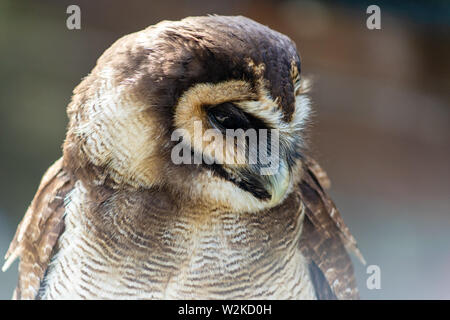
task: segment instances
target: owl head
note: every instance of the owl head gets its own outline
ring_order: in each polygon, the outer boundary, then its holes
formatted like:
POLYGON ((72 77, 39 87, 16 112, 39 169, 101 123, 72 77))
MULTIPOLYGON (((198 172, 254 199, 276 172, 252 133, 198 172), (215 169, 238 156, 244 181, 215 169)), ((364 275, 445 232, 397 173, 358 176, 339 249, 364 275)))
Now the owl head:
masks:
POLYGON ((300 77, 301 63, 295 44, 287 37, 245 17, 209 16, 187 18, 180 21, 163 21, 142 31, 125 36, 112 45, 99 59, 95 68, 76 88, 71 102, 68 107, 69 126, 64 147, 64 163, 86 183, 114 188, 129 188, 165 190, 176 199, 242 212, 259 210, 277 205, 284 199, 301 175, 301 165, 304 146, 303 131, 310 110, 305 81, 300 77), (244 155, 244 161, 236 161, 238 154, 244 155), (270 161, 262 161, 264 151, 270 161))

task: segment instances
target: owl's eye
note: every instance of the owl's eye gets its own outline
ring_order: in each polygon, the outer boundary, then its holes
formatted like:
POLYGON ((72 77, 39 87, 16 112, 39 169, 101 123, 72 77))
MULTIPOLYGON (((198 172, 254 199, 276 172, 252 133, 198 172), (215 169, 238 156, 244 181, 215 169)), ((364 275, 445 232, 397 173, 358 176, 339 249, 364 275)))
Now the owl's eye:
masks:
POLYGON ((223 132, 227 129, 235 129, 233 130, 241 129, 246 130, 252 128, 257 129, 262 128, 266 128, 264 122, 245 112, 238 108, 237 106, 230 102, 226 102, 215 106, 209 107, 207 111, 208 117, 211 124, 216 128, 223 132))

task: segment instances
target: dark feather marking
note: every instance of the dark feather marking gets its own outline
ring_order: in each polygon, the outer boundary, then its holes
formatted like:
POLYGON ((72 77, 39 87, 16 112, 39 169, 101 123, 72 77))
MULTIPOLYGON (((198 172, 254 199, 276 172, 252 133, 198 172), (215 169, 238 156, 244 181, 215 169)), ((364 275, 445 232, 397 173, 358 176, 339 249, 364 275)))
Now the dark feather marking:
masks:
POLYGON ((309 271, 312 282, 315 290, 317 300, 336 300, 337 298, 331 289, 326 279, 321 270, 313 260, 309 264, 309 271))

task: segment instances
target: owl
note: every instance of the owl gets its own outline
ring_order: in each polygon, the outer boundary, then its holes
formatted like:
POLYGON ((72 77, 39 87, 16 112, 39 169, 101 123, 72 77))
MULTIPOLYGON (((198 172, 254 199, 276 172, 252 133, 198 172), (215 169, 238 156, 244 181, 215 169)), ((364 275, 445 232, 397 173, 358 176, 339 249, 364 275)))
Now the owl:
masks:
POLYGON ((20 256, 18 285, 12 297, 18 299, 356 299, 358 295, 352 263, 347 250, 363 260, 355 241, 326 191, 329 181, 324 171, 308 154, 305 138, 310 110, 307 81, 301 75, 301 61, 295 45, 288 37, 245 17, 215 15, 162 22, 121 38, 105 51, 90 74, 75 89, 67 110, 69 122, 62 155, 46 172, 6 254, 5 269, 20 256), (224 161, 220 151, 240 150, 253 155, 263 144, 278 161, 273 172, 264 174, 262 157, 257 153, 255 161, 224 161), (219 140, 228 138, 231 130, 272 132, 256 139, 256 148, 249 137, 219 146, 219 140), (182 150, 189 161, 177 161, 178 148, 182 150), (205 135, 208 131, 215 137, 208 142, 205 135))

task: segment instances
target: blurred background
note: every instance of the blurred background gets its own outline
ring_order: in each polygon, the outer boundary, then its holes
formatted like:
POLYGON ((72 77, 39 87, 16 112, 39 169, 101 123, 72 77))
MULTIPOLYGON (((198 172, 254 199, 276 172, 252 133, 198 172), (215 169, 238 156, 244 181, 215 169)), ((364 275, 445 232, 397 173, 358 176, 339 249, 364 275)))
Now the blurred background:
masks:
MULTIPOLYGON (((290 36, 296 43, 303 60, 303 73, 313 78, 314 123, 310 133, 310 148, 332 179, 331 194, 356 239, 369 265, 378 265, 381 270, 381 290, 368 290, 366 268, 355 260, 355 267, 362 299, 450 299, 450 54, 450 1, 266 1, 246 0, 224 1, 83 1, 14 1, 0 0, 0 256, 4 255, 19 223, 30 202, 47 167, 60 157, 67 121, 65 110, 73 89, 94 66, 97 58, 120 36, 140 30, 161 20, 177 20, 186 16, 207 14, 244 15, 290 36), (66 25, 66 7, 75 3, 81 7, 81 30, 67 30, 66 25), (381 30, 368 30, 366 26, 366 7, 376 3, 381 9, 381 30)), ((16 284, 17 262, 5 273, 0 273, 0 299, 9 299, 16 284)))

